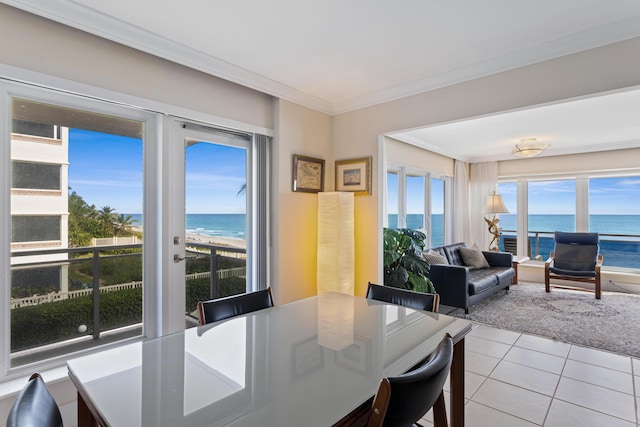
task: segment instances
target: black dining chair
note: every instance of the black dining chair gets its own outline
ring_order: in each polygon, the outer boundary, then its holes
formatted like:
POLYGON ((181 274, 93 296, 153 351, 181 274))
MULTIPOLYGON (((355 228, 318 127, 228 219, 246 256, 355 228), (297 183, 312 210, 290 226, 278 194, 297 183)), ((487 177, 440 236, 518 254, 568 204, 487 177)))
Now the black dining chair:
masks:
POLYGON ((372 405, 371 412, 368 422, 368 427, 419 426, 418 421, 433 407, 434 427, 444 427, 448 426, 443 390, 453 359, 453 342, 450 334, 445 334, 434 353, 428 359, 425 363, 416 369, 399 376, 383 378, 380 383, 372 405))
POLYGON ((6 427, 59 427, 63 426, 62 417, 56 402, 44 383, 40 374, 34 373, 29 379, 27 384, 18 395, 11 408, 6 423, 6 427))
POLYGON ((404 306, 413 309, 435 312, 438 312, 439 304, 439 294, 424 293, 403 289, 379 285, 369 282, 367 291, 366 298, 404 306))
POLYGON ((198 302, 197 307, 200 325, 203 325, 221 320, 271 307, 273 307, 273 300, 270 288, 267 289, 249 293, 231 296, 223 298, 198 302))

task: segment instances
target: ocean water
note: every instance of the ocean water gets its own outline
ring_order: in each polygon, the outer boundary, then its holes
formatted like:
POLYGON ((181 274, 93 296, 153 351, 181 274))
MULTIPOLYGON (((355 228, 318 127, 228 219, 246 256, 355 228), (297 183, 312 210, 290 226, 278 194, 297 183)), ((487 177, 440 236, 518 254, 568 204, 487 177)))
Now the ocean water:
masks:
MULTIPOLYGON (((590 231, 600 232, 600 251, 603 255, 603 265, 608 266, 632 268, 640 268, 640 215, 590 215, 590 231), (623 236, 623 235, 634 235, 637 237, 623 236)), ((529 227, 529 239, 531 243, 531 258, 540 255, 543 260, 548 258, 554 247, 553 232, 558 231, 575 231, 575 215, 529 215, 528 219, 529 227)), ((499 223, 502 233, 500 248, 504 251, 504 237, 516 237, 516 214, 501 214, 499 223)), ((444 240, 443 235, 443 215, 432 215, 431 246, 441 245, 444 240)), ((422 224, 422 214, 408 214, 407 219, 407 228, 419 228, 422 224)), ((389 225, 397 224, 397 215, 389 214, 389 225)))
MULTIPOLYGON (((237 239, 246 239, 246 218, 245 214, 186 214, 186 233, 200 234, 208 236, 236 238, 237 239)), ((132 214, 132 219, 139 221, 133 224, 138 226, 142 225, 142 214, 132 214)))

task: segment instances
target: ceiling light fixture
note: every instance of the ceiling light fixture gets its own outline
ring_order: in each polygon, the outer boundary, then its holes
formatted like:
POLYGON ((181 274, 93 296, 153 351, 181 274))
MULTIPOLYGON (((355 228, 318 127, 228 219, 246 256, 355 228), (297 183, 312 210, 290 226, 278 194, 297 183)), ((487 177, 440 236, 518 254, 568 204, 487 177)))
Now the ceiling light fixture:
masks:
POLYGON ((515 148, 512 150, 512 154, 521 157, 533 157, 543 152, 550 145, 538 142, 536 138, 525 138, 521 139, 519 144, 516 144, 515 148))

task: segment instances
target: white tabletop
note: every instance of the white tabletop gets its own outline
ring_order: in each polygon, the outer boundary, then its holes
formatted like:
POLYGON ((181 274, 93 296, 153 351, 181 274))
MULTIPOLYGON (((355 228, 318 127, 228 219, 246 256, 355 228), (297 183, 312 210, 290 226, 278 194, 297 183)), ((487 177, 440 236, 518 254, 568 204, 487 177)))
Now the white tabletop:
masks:
POLYGON ((454 336, 466 333, 471 325, 469 321, 444 315, 422 312, 341 294, 325 294, 175 334, 119 347, 68 361, 69 374, 83 396, 104 421, 113 427, 157 426, 331 426, 374 395, 381 377, 401 374, 433 351, 446 332, 454 336))

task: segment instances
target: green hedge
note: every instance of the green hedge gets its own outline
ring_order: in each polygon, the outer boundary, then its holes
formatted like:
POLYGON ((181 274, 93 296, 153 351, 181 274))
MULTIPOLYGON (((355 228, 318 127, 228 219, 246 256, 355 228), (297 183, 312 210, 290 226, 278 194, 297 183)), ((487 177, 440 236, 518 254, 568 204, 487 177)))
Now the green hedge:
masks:
MULTIPOLYGON (((92 295, 38 305, 16 308, 11 310, 11 351, 14 352, 75 338, 93 333, 93 304, 92 295), (87 325, 87 332, 79 333, 77 328, 81 325, 87 325)), ((142 322, 142 288, 100 293, 100 326, 103 331, 142 322)), ((186 285, 187 312, 191 312, 195 310, 198 301, 209 299, 209 278, 189 280, 186 285)), ((246 278, 235 277, 219 280, 220 297, 246 292, 246 278)))

